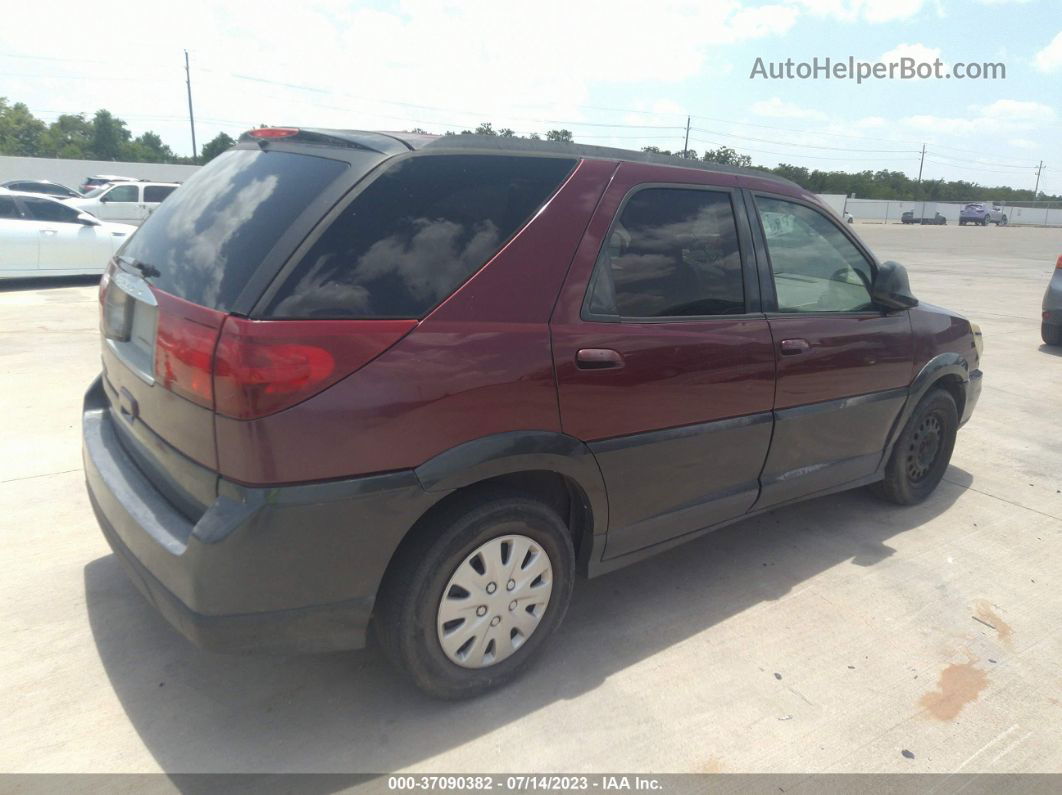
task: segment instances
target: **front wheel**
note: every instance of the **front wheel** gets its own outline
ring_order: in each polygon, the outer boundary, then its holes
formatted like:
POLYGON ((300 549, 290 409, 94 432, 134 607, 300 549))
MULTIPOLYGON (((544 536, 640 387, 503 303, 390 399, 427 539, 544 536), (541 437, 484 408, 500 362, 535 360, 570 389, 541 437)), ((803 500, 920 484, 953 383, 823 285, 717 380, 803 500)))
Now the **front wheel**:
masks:
POLYGON ((999 225, 1004 226, 1008 224, 1008 220, 1006 215, 1003 215, 1000 220, 999 225))
POLYGON ((897 440, 885 469, 885 479, 875 488, 879 496, 897 504, 910 505, 922 502, 934 491, 942 478, 952 456, 958 425, 958 413, 954 398, 944 389, 934 389, 919 403, 897 440))
POLYGON ((441 511, 400 554, 381 589, 375 621, 377 634, 388 657, 403 668, 421 689, 436 697, 454 699, 475 696, 508 682, 529 664, 561 622, 568 607, 574 579, 574 550, 569 530, 556 512, 541 502, 521 496, 497 493, 441 511))

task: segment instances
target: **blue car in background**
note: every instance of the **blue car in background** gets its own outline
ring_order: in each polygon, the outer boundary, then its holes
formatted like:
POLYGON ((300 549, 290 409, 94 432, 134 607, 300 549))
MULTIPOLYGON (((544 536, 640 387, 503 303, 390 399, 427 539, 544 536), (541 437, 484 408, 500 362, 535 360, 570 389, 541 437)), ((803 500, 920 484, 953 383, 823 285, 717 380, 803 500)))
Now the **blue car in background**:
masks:
POLYGON ((1001 226, 1007 224, 1007 217, 1004 212, 1003 207, 996 203, 989 204, 979 202, 967 204, 960 212, 959 226, 969 223, 986 226, 991 222, 1001 226))

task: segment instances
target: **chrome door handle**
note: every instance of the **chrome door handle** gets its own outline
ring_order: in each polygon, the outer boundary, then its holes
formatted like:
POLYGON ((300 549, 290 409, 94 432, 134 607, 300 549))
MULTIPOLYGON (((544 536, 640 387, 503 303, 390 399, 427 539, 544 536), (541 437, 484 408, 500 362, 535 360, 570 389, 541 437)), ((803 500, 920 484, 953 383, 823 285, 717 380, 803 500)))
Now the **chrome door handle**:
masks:
POLYGON ((810 349, 809 343, 803 339, 786 339, 781 341, 779 346, 782 354, 788 356, 797 355, 805 352, 810 349))
POLYGON ((58 230, 50 229, 42 229, 39 234, 46 235, 56 235, 58 230))
POLYGON ((622 355, 615 350, 598 348, 579 349, 576 355, 576 364, 579 369, 587 370, 614 369, 622 368, 625 364, 622 355))

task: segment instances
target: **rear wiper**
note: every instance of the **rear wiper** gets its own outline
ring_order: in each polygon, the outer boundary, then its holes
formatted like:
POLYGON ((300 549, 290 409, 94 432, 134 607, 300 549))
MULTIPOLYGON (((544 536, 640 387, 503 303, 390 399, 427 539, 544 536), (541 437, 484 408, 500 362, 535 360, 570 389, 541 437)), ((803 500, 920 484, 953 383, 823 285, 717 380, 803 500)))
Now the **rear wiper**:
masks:
POLYGON ((133 267, 140 271, 142 275, 146 278, 158 277, 162 274, 158 269, 151 265, 134 260, 132 262, 133 267))

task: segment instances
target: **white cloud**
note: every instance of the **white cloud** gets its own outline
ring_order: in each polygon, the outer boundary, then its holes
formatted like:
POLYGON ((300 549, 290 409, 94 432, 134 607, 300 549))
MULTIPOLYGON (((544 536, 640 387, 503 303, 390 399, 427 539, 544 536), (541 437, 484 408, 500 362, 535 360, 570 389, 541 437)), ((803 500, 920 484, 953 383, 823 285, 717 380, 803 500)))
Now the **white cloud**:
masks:
POLYGON ((787 102, 777 97, 773 97, 767 100, 755 102, 751 107, 752 112, 760 116, 775 118, 794 119, 824 120, 828 118, 827 114, 820 111, 801 107, 793 103, 787 102))
POLYGON ((1041 148, 1041 144, 1032 140, 1024 138, 1012 138, 1008 140, 1008 144, 1011 146, 1019 149, 1032 150, 1041 148))
POLYGON ((50 25, 30 3, 5 6, 0 35, 0 51, 57 56, 84 53, 85 41, 113 41, 113 19, 122 19, 122 40, 152 42, 149 62, 127 70, 101 53, 98 64, 2 60, 4 94, 27 102, 33 110, 88 111, 105 106, 127 120, 135 131, 154 128, 179 151, 188 152, 182 49, 191 50, 193 89, 200 143, 224 128, 231 135, 261 122, 394 130, 419 126, 434 131, 471 128, 484 119, 523 132, 565 126, 563 122, 588 118, 582 108, 595 86, 672 85, 704 74, 727 45, 784 34, 794 25, 801 10, 785 0, 761 7, 737 0, 667 0, 653 7, 623 9, 603 0, 575 4, 569 0, 541 0, 532 7, 485 0, 403 0, 390 11, 316 0, 300 3, 297 12, 281 16, 254 0, 189 0, 178 15, 149 4, 133 15, 122 1, 97 0, 90 15, 77 3, 64 4, 78 15, 78 25, 50 25), (574 39, 572 31, 593 31, 574 39), (256 83, 233 75, 261 78, 256 83), (21 80, 18 73, 37 73, 21 80))
POLYGON ((1049 106, 1039 102, 1002 99, 985 106, 972 106, 972 110, 976 111, 981 117, 1013 121, 1051 121, 1055 116, 1055 111, 1049 106))
POLYGON ((861 20, 874 23, 888 22, 910 18, 919 12, 924 4, 924 0, 793 0, 802 7, 815 15, 832 17, 846 21, 861 20))
POLYGON ((908 44, 903 43, 884 53, 879 58, 879 62, 885 63, 898 62, 903 58, 910 58, 919 63, 933 63, 936 59, 941 58, 941 49, 929 47, 921 43, 908 44))
POLYGON ((1058 32, 1049 44, 1035 54, 1034 62, 1036 66, 1040 71, 1047 72, 1052 72, 1062 69, 1062 32, 1058 32))
POLYGON ((976 0, 981 4, 991 6, 1011 4, 1022 5, 1032 2, 1032 0, 976 0))
POLYGON ((899 120, 902 125, 913 130, 940 134, 988 136, 1004 134, 1033 129, 1053 122, 1056 114, 1052 107, 1037 102, 1002 99, 985 106, 971 106, 972 115, 960 117, 946 117, 927 114, 909 116, 899 120))

